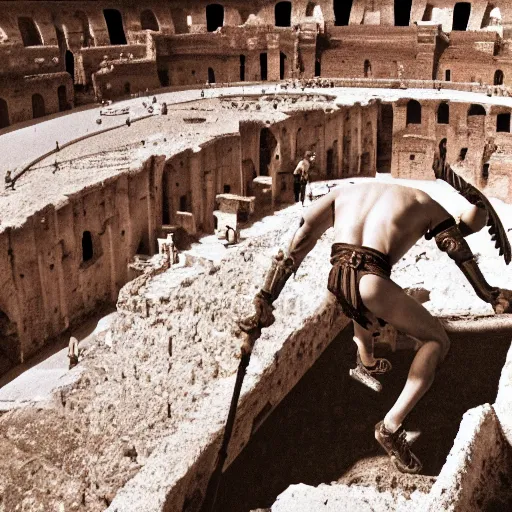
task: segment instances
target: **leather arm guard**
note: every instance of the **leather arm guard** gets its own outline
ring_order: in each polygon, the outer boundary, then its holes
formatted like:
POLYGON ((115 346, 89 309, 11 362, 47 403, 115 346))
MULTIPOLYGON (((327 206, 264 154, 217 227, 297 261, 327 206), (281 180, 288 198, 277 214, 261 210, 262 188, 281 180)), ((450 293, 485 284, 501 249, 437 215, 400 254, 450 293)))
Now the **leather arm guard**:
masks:
POLYGON ((447 253, 450 258, 454 260, 472 286, 479 298, 486 302, 490 303, 496 311, 497 300, 500 295, 500 289, 489 285, 485 279, 479 268, 471 250, 458 227, 454 225, 435 235, 435 240, 440 250, 447 253))
POLYGON ((275 320, 273 313, 273 302, 277 299, 289 278, 296 270, 294 261, 291 256, 286 257, 283 251, 279 250, 278 254, 272 259, 271 267, 267 273, 263 287, 256 295, 253 302, 256 310, 255 314, 241 320, 239 323, 240 328, 245 332, 249 332, 257 328, 266 327, 270 326, 275 320))

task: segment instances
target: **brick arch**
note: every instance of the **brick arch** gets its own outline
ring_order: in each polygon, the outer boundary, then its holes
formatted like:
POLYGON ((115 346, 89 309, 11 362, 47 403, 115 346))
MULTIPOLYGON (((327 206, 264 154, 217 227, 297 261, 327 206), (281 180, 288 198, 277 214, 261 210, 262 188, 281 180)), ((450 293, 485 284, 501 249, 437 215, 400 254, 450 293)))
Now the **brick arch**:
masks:
POLYGON ((19 29, 21 34, 23 43, 25 47, 32 46, 38 46, 43 45, 43 40, 39 29, 37 25, 34 20, 30 17, 18 17, 18 23, 19 29))
POLYGON ((149 30, 159 32, 160 28, 158 21, 153 11, 149 9, 146 9, 141 12, 140 16, 141 28, 143 30, 149 30))

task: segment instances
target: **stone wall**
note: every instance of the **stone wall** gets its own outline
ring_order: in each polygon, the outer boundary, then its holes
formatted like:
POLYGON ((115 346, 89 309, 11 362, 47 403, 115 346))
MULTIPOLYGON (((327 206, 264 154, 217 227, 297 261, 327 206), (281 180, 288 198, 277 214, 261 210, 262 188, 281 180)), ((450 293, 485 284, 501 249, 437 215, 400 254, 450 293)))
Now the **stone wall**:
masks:
MULTIPOLYGON (((217 82, 229 82, 321 76, 354 79, 442 80, 458 83, 508 84, 511 68, 509 28, 512 9, 505 1, 495 2, 492 14, 487 1, 472 1, 468 20, 464 20, 455 0, 413 2, 409 18, 401 11, 395 12, 393 0, 373 2, 371 9, 365 0, 354 0, 348 14, 342 15, 333 0, 312 1, 294 0, 289 15, 280 11, 286 2, 267 1, 252 7, 237 0, 228 0, 220 5, 217 14, 211 12, 210 2, 197 1, 194 5, 176 2, 168 8, 150 0, 136 7, 120 2, 114 6, 102 3, 86 4, 77 10, 73 2, 60 2, 58 6, 43 2, 8 1, 0 18, 0 63, 0 78, 14 75, 22 84, 27 76, 67 72, 73 75, 76 98, 70 97, 58 108, 48 108, 46 113, 52 113, 76 104, 103 98, 111 99, 167 85, 183 86, 217 82), (31 19, 36 40, 33 45, 24 46, 18 20, 21 16, 31 19), (93 74, 111 69, 114 65, 115 72, 97 78, 96 92, 91 89, 93 74), (104 9, 115 11, 113 19, 106 20, 104 9)), ((3 125, 33 118, 30 112, 16 107, 17 98, 7 89, 0 91, 10 113, 3 125)), ((55 81, 49 80, 43 88, 55 88, 55 81)), ((354 86, 368 86, 356 81, 354 86)))

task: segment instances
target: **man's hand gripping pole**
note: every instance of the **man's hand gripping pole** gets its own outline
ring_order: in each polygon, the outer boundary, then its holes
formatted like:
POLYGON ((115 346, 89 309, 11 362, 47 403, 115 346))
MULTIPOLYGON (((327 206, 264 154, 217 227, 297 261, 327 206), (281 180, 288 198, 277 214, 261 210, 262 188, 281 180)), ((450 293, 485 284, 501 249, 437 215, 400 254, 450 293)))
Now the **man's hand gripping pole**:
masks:
POLYGON ((272 303, 279 295, 291 274, 296 271, 292 256, 285 257, 284 252, 280 250, 277 256, 273 258, 271 267, 267 274, 264 285, 254 298, 255 313, 239 321, 238 325, 245 335, 241 347, 241 356, 229 411, 225 426, 223 439, 218 455, 216 465, 209 481, 202 507, 202 512, 213 512, 222 475, 223 467, 227 458, 227 452, 235 420, 237 406, 246 372, 255 343, 261 335, 261 328, 271 326, 275 320, 272 303))

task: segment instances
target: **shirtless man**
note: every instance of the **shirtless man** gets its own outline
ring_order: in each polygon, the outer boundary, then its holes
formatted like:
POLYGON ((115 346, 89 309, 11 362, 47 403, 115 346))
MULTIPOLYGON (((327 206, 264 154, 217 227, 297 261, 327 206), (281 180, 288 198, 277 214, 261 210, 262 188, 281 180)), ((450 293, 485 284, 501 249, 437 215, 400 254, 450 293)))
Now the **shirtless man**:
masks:
POLYGON ((390 278, 391 268, 422 236, 435 239, 439 248, 450 256, 462 270, 480 298, 491 304, 497 313, 512 312, 512 292, 489 286, 480 271, 469 247, 463 237, 480 230, 486 224, 487 214, 485 209, 473 205, 462 214, 458 226, 450 214, 426 193, 419 190, 398 185, 370 182, 337 188, 313 203, 305 213, 285 255, 282 251, 274 259, 263 287, 254 299, 255 314, 241 321, 239 326, 246 332, 271 325, 274 320, 272 302, 276 300, 290 275, 296 271, 307 254, 312 250, 320 236, 333 225, 335 242, 332 247, 331 258, 332 267, 327 287, 336 297, 343 311, 354 323, 354 339, 358 349, 358 366, 371 378, 390 369, 390 362, 373 358, 373 333, 378 327, 378 320, 388 322, 397 329, 421 341, 422 345, 412 362, 405 387, 391 409, 375 428, 375 437, 401 472, 418 473, 422 466, 417 457, 411 452, 402 424, 406 417, 432 384, 437 366, 443 361, 449 349, 450 341, 440 322, 390 278))
POLYGON ((295 202, 301 201, 303 206, 304 206, 306 187, 309 180, 309 170, 311 166, 315 159, 315 154, 310 151, 306 151, 303 159, 299 161, 293 173, 294 175, 294 188, 295 202))

